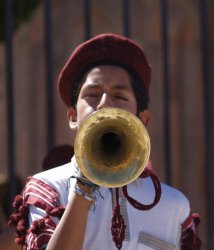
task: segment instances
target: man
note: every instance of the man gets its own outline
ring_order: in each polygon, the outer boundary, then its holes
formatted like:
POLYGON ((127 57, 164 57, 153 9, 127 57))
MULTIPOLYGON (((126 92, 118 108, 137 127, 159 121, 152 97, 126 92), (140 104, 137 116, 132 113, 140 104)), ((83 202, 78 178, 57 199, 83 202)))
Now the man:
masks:
MULTIPOLYGON (((160 182, 152 170, 150 160, 146 169, 140 178, 122 188, 110 189, 102 187, 98 187, 83 177, 78 167, 74 156, 70 163, 36 175, 28 180, 22 195, 17 197, 14 204, 17 212, 11 216, 10 223, 17 226, 17 243, 24 245, 24 249, 90 249, 94 250, 124 249, 200 249, 201 242, 197 234, 198 216, 191 213, 188 200, 182 193, 160 182)), ((131 40, 114 34, 102 34, 78 46, 72 54, 59 76, 58 88, 61 98, 68 108, 67 112, 70 126, 72 130, 78 130, 86 118, 94 112, 102 109, 115 107, 123 109, 137 116, 146 127, 148 123, 150 114, 148 108, 149 90, 151 75, 151 69, 141 47, 131 40)))

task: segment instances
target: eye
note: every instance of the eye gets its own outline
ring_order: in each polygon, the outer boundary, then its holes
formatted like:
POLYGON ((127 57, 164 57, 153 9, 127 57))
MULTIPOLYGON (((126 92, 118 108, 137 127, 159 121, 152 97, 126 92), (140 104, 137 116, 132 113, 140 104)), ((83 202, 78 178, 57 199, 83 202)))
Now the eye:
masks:
POLYGON ((91 97, 91 98, 99 96, 98 94, 94 93, 89 93, 91 94, 87 94, 86 97, 91 97))
POLYGON ((127 101, 128 100, 126 96, 124 95, 118 94, 113 97, 116 99, 127 101))
POLYGON ((94 92, 88 92, 90 93, 86 93, 84 96, 84 99, 89 100, 93 100, 101 97, 99 96, 102 94, 94 92))

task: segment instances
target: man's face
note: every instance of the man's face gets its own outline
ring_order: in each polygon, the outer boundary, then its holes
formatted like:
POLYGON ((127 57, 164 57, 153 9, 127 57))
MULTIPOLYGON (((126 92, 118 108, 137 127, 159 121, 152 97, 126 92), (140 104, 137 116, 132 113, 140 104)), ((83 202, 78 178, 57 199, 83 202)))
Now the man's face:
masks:
POLYGON ((103 66, 98 66, 93 68, 87 73, 86 77, 79 94, 76 107, 76 115, 77 129, 85 119, 91 114, 95 111, 105 108, 117 107, 118 108, 124 109, 136 115, 137 111, 137 106, 136 99, 134 93, 132 89, 130 76, 126 70, 120 67, 116 66, 108 65, 103 66))

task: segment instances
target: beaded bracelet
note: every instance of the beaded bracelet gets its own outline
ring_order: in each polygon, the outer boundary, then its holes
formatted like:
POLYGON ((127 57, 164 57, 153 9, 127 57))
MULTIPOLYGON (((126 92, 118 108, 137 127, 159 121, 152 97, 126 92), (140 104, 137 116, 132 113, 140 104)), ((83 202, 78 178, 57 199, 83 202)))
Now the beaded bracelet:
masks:
POLYGON ((95 201, 95 197, 93 197, 93 195, 88 194, 88 193, 81 189, 76 185, 73 191, 75 191, 73 192, 81 196, 85 199, 91 202, 94 202, 95 201))
POLYGON ((75 178, 76 180, 76 185, 74 188, 73 192, 77 194, 82 196, 84 198, 90 201, 91 203, 89 207, 89 209, 94 211, 96 207, 96 202, 98 197, 104 199, 104 198, 99 189, 100 189, 100 187, 89 180, 84 176, 82 175, 80 171, 77 170, 75 174, 74 174, 69 178, 75 178), (92 194, 89 194, 83 190, 78 186, 78 183, 90 189, 91 193, 92 194))

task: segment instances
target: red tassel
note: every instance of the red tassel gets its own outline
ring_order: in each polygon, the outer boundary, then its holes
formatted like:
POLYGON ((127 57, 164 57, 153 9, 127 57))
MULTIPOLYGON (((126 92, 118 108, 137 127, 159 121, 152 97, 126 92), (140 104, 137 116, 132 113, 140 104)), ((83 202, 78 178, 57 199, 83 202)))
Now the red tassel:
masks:
POLYGON ((120 213, 119 196, 119 191, 117 187, 116 190, 116 200, 113 215, 112 222, 112 226, 111 228, 113 240, 114 241, 117 248, 120 249, 122 248, 122 243, 125 237, 125 229, 126 227, 123 219, 121 214, 120 213))
MULTIPOLYGON (((140 177, 142 178, 151 177, 154 186, 155 192, 155 196, 154 201, 152 204, 146 205, 142 204, 134 199, 128 195, 127 186, 123 186, 122 188, 123 194, 132 206, 137 209, 142 210, 148 210, 152 208, 159 202, 161 195, 161 186, 160 182, 158 178, 153 171, 151 162, 149 161, 144 171, 141 175, 140 177)), ((119 191, 117 187, 116 189, 116 200, 114 209, 113 213, 112 224, 112 228, 111 228, 113 240, 114 241, 117 248, 120 249, 122 248, 122 243, 125 237, 125 229, 126 227, 123 219, 121 213, 120 215, 119 195, 119 191)))
POLYGON ((201 250, 202 242, 200 238, 196 235, 195 235, 194 231, 190 228, 188 230, 187 228, 186 234, 187 232, 187 236, 186 238, 182 240, 181 250, 201 250))
POLYGON ((28 214, 29 210, 28 205, 24 204, 19 207, 19 213, 23 216, 21 217, 28 218, 28 214))
POLYGON ((23 203, 23 199, 21 195, 17 195, 15 198, 14 202, 13 203, 13 207, 18 209, 23 203))
POLYGON ((16 244, 21 245, 25 245, 25 236, 20 237, 16 236, 15 240, 16 244))
POLYGON ((55 207, 47 207, 46 209, 46 213, 51 216, 58 217, 60 219, 62 216, 65 210, 65 209, 64 207, 60 205, 61 206, 55 207))
POLYGON ((181 250, 200 250, 202 245, 202 242, 198 235, 198 226, 200 222, 200 219, 198 214, 191 214, 191 212, 189 216, 186 220, 182 225, 182 235, 181 246, 181 250))
POLYGON ((17 229, 20 233, 25 233, 27 229, 28 224, 26 222, 24 219, 22 219, 18 222, 17 229))
POLYGON ((42 228, 43 229, 45 226, 45 218, 43 218, 38 220, 37 220, 33 222, 31 229, 31 232, 34 234, 39 234, 42 228))
POLYGON ((18 223, 19 221, 22 217, 23 216, 19 213, 15 213, 13 214, 9 217, 8 226, 14 226, 15 227, 18 223))

